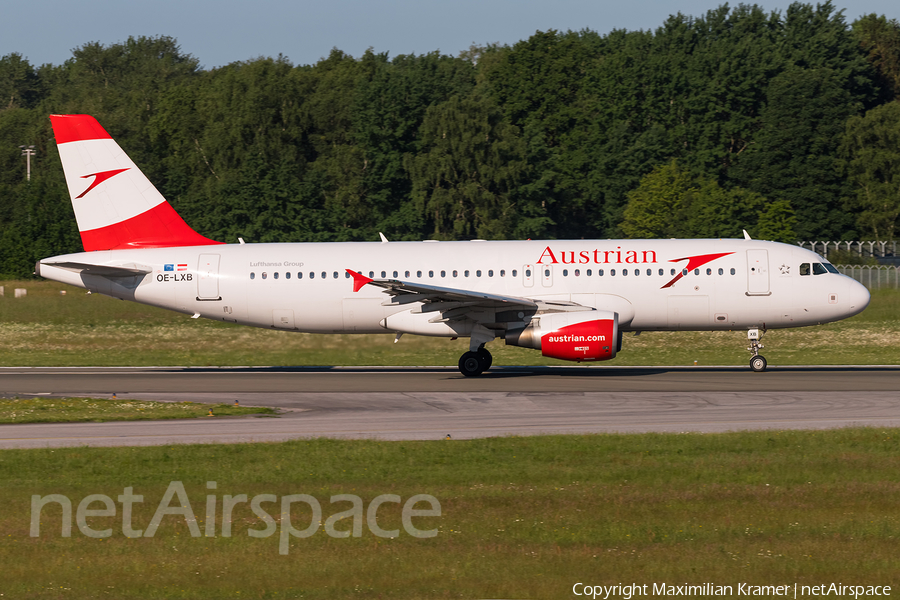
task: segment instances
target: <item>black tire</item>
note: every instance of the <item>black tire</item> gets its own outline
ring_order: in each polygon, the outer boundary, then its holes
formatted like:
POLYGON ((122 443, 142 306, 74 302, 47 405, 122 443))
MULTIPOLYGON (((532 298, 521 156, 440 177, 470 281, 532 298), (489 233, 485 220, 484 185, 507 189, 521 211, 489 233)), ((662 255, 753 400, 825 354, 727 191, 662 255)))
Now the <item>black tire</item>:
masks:
POLYGON ((483 371, 483 364, 482 359, 478 353, 469 351, 463 354, 460 359, 458 364, 460 372, 467 377, 472 377, 480 375, 483 371))
POLYGON ((492 365, 492 356, 490 352, 483 347, 476 351, 482 364, 482 372, 489 370, 492 365))
POLYGON ((750 368, 755 372, 761 372, 765 371, 767 366, 767 361, 762 355, 758 355, 751 358, 750 363, 750 368))

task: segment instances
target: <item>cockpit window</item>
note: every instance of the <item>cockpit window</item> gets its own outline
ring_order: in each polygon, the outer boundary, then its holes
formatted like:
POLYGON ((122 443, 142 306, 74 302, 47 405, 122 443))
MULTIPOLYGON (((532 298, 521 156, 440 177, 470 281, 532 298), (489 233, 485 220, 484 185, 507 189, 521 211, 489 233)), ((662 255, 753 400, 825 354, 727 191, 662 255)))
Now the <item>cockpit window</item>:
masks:
POLYGON ((825 262, 827 263, 823 263, 824 266, 826 270, 830 273, 836 274, 840 274, 840 272, 830 263, 825 262))
POLYGON ((828 272, 825 268, 821 263, 813 263, 813 274, 815 275, 824 274, 828 272))
POLYGON ((799 274, 802 276, 806 276, 810 275, 810 263, 803 263, 800 265, 799 274))

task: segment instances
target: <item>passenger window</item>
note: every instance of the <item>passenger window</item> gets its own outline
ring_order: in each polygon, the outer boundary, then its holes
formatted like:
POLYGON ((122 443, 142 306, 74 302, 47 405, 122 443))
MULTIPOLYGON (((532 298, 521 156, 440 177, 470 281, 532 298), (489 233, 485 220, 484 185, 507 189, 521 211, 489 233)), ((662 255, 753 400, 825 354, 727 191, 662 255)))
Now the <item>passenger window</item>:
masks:
POLYGON ((333 278, 336 279, 339 277, 339 273, 336 271, 334 271, 333 274, 333 278))
POLYGON ((578 269, 577 268, 574 272, 574 276, 580 276, 580 270, 578 269))
POLYGON ((273 278, 277 280, 279 277, 279 273, 274 271, 273 278))
MULTIPOLYGON (((297 274, 297 278, 300 279, 304 278, 303 277, 303 273, 302 272, 298 272, 297 274)), ((349 273, 348 274, 349 276, 349 273)))
POLYGON ((500 270, 500 277, 505 277, 505 270, 500 270))
POLYGON ((267 274, 266 272, 262 272, 262 279, 266 279, 267 278, 267 274))
POLYGON ((482 274, 481 270, 476 270, 476 277, 481 277, 482 275, 482 274))
POLYGON ((622 269, 622 274, 623 276, 627 276, 628 274, 628 269, 622 269))
POLYGON ((428 272, 428 276, 431 278, 435 277, 434 276, 434 272, 435 271, 431 270, 428 272))
POLYGON ((526 277, 531 277, 532 275, 532 273, 530 269, 526 269, 525 274, 526 277))
POLYGON ((652 270, 648 268, 646 271, 647 276, 651 276, 652 274, 652 270))
POLYGON ((464 277, 468 277, 470 276, 470 272, 469 270, 465 270, 464 273, 464 277))
POLYGON ((511 274, 513 278, 514 277, 517 277, 517 270, 512 270, 511 274))
POLYGON ((314 272, 310 272, 309 277, 310 279, 314 279, 315 278, 315 274, 314 272))
POLYGON ((291 273, 290 272, 286 272, 285 274, 285 278, 288 279, 292 278, 291 277, 291 273))
POLYGON ((549 278, 550 276, 550 271, 549 269, 545 269, 544 274, 544 276, 549 278))
POLYGON ((810 275, 810 264, 808 263, 803 263, 800 265, 799 274, 802 276, 806 276, 810 275))
POLYGON ((381 271, 381 277, 382 279, 386 278, 386 271, 381 271))
POLYGON ((322 273, 321 271, 321 277, 322 279, 326 279, 327 277, 327 273, 323 271, 322 273))
POLYGON ((446 271, 444 270, 443 269, 440 273, 440 274, 442 278, 446 277, 446 271))
POLYGON ((824 266, 820 263, 816 262, 818 263, 813 263, 813 274, 815 275, 824 274, 828 273, 824 266))
POLYGON ((457 270, 453 270, 452 272, 452 276, 455 278, 458 277, 458 272, 457 270))
POLYGON ((345 279, 349 279, 350 277, 350 273, 346 271, 345 272, 345 279))
POLYGON ((488 273, 488 277, 493 277, 494 273, 493 270, 489 270, 488 273))
POLYGON ((592 275, 592 271, 591 269, 587 269, 586 272, 586 276, 590 277, 592 275))
MULTIPOLYGON (((670 274, 674 276, 676 272, 675 268, 671 269, 670 274)), ((686 275, 686 271, 682 274, 686 275)))
POLYGON ((617 275, 616 274, 616 270, 615 269, 611 269, 610 271, 610 275, 613 276, 617 275))
POLYGON ((700 272, 699 268, 694 270, 694 275, 699 275, 700 273, 700 272))
POLYGON ((682 276, 686 276, 688 275, 688 271, 687 269, 683 269, 682 272, 682 276))
POLYGON ((251 272, 250 275, 250 279, 253 280, 255 279, 255 272, 251 272))
POLYGON ((706 271, 707 276, 712 275, 712 270, 711 268, 707 268, 706 271))
POLYGON ((659 276, 663 276, 664 274, 664 269, 660 268, 659 271, 659 276))
POLYGON ((406 270, 405 273, 404 277, 408 279, 410 276, 410 271, 406 270))
POLYGON ((720 275, 720 276, 724 274, 724 270, 721 268, 719 268, 718 271, 718 275, 720 275))
POLYGON ((564 268, 562 273, 564 277, 567 276, 568 276, 568 270, 564 268))
POLYGON ((397 278, 399 274, 398 271, 393 271, 393 278, 397 278))
POLYGON ((598 276, 604 276, 604 269, 598 269, 598 276))
POLYGON ((420 270, 418 271, 417 272, 417 277, 420 278, 422 277, 422 271, 420 270))
MULTIPOLYGON (((375 275, 373 271, 369 271, 369 278, 374 278, 375 275)), ((311 275, 312 277, 312 274, 311 275)))
POLYGON ((735 267, 730 269, 730 274, 733 275, 737 274, 736 273, 735 267))

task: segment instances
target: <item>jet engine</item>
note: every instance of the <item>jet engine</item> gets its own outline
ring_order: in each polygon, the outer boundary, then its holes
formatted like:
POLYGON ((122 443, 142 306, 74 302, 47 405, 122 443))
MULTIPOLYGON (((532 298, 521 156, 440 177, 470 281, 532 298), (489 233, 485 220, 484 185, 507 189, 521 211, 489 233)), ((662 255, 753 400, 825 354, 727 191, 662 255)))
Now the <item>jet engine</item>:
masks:
POLYGON ((548 357, 579 362, 609 360, 614 358, 619 347, 618 314, 613 312, 594 310, 588 311, 549 313, 533 317, 528 325, 523 328, 508 330, 505 335, 505 344, 541 350, 542 354, 548 357))

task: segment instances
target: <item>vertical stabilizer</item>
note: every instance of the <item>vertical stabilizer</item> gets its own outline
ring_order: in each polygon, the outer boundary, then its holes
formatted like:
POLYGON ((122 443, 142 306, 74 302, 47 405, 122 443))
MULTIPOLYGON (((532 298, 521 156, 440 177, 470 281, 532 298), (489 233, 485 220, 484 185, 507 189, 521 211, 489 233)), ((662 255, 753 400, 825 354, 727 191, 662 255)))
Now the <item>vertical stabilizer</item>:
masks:
POLYGON ((51 120, 77 222, 85 251, 148 247, 170 247, 221 244, 197 233, 189 227, 147 178, 96 120, 90 115, 50 115, 51 120))

